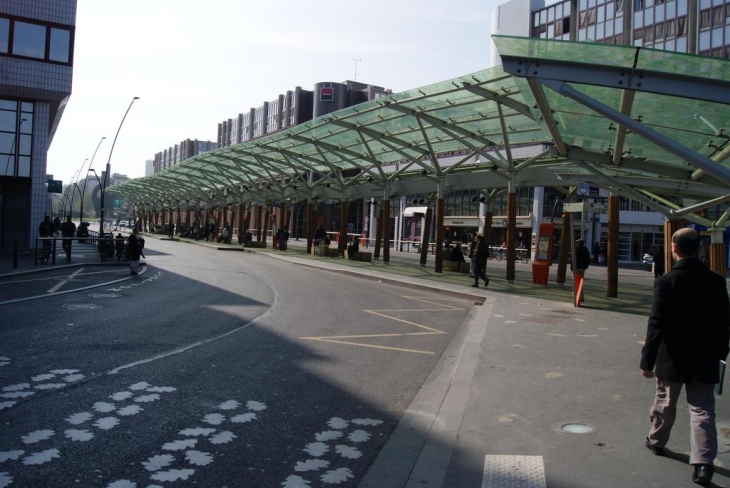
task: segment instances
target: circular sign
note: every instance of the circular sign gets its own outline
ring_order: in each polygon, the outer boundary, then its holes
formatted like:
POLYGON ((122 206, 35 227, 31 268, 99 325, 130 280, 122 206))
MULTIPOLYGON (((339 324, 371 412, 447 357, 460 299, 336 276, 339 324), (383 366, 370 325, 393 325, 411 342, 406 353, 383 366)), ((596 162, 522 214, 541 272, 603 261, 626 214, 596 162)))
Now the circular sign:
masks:
POLYGON ((348 229, 352 229, 354 228, 354 224, 352 223, 348 223, 348 229))
POLYGON ((588 183, 586 182, 579 182, 578 187, 578 193, 581 195, 586 195, 589 193, 590 187, 588 183))

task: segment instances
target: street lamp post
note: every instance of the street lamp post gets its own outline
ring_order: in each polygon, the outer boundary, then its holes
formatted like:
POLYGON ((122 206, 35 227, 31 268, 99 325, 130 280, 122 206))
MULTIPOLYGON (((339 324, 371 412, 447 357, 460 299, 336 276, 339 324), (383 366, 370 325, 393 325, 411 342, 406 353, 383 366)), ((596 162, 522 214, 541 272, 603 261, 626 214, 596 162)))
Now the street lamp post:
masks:
POLYGON ((127 110, 124 115, 118 129, 116 134, 109 154, 108 161, 106 165, 106 172, 104 176, 104 180, 101 191, 100 221, 100 234, 103 234, 104 217, 105 201, 105 192, 108 182, 110 175, 110 163, 114 147, 119 133, 128 113, 132 106, 135 100, 139 100, 139 97, 134 97, 130 103, 127 110))
MULTIPOLYGON (((76 172, 72 178, 72 183, 78 190, 78 186, 77 184, 82 173, 84 165, 88 160, 88 158, 83 161, 83 162, 81 166, 77 172, 76 172)), ((70 212, 69 212, 72 217, 73 217, 73 207, 71 206, 70 212)), ((72 196, 72 202, 73 200, 73 194, 72 196)))
POLYGON ((96 154, 101 144, 105 137, 102 137, 99 142, 96 149, 93 154, 91 160, 89 164, 89 168, 87 171, 83 187, 81 194, 80 219, 80 223, 83 222, 83 206, 87 181, 88 177, 88 173, 91 169, 96 154))

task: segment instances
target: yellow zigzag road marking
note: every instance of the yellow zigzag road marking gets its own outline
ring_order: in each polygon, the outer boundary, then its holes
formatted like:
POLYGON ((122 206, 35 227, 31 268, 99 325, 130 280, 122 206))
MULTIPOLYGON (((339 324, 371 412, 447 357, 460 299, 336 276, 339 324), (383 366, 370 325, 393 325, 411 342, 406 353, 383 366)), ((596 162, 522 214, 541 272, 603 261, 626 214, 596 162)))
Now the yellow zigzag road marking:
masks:
POLYGON ((365 312, 422 329, 429 331, 427 332, 415 332, 372 334, 344 335, 332 336, 306 337, 300 337, 300 339, 365 347, 388 350, 432 355, 436 353, 429 351, 393 347, 364 343, 345 341, 340 339, 355 339, 378 338, 434 335, 440 335, 448 333, 447 332, 386 314, 385 312, 393 313, 396 312, 422 312, 453 311, 462 310, 464 309, 440 303, 438 303, 438 300, 456 301, 452 298, 444 299, 427 299, 422 297, 408 296, 400 296, 404 298, 440 306, 441 308, 417 309, 368 310, 362 310, 365 312))

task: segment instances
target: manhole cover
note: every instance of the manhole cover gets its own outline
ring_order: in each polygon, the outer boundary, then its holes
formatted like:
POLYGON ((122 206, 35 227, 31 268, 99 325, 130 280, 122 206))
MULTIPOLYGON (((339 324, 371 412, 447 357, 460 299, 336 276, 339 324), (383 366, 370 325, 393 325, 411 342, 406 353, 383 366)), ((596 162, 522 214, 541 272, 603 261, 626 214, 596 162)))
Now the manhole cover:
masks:
POLYGON ((101 309, 102 307, 101 305, 95 304, 64 304, 63 307, 69 310, 88 310, 101 309))
POLYGON ((119 294, 109 293, 92 293, 94 294, 90 294, 87 296, 94 298, 114 298, 121 297, 123 296, 119 294))
POLYGON ((566 423, 564 424, 558 424, 555 428, 558 432, 577 435, 584 434, 588 434, 594 432, 594 428, 586 424, 576 423, 566 423))

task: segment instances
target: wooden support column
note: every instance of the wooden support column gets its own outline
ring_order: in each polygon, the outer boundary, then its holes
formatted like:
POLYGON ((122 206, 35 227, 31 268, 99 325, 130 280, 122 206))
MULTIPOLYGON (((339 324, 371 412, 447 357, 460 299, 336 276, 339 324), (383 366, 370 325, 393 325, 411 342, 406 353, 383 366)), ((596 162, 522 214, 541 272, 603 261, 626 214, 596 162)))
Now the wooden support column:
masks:
POLYGON ((264 221, 262 237, 262 242, 265 244, 267 240, 268 230, 269 230, 270 218, 270 213, 268 209, 268 207, 264 212, 264 221))
POLYGON ((237 242, 241 245, 243 242, 243 238, 245 233, 243 229, 244 223, 244 214, 245 210, 243 204, 239 204, 236 208, 237 214, 236 213, 237 231, 237 242))
POLYGON ((429 246, 432 223, 433 215, 433 209, 429 206, 426 212, 424 221, 423 236, 421 243, 420 262, 421 266, 425 267, 427 263, 427 258, 429 246))
POLYGON ((608 222, 607 255, 606 259, 607 267, 607 280, 606 297, 618 297, 618 256, 619 234, 619 217, 620 211, 619 196, 611 194, 608 200, 608 222))
POLYGON ((176 212, 176 229, 178 232, 179 233, 181 225, 181 208, 177 208, 179 209, 176 212))
POLYGON ((709 229, 711 237, 710 250, 710 269, 724 278, 726 277, 726 259, 723 235, 724 229, 714 227, 709 229))
POLYGON ((383 200, 383 206, 381 214, 382 218, 383 238, 383 264, 389 264, 390 250, 390 226, 391 222, 390 213, 390 201, 389 192, 386 191, 386 196, 383 200))
POLYGON ((435 264, 434 271, 437 273, 443 273, 443 252, 444 230, 444 176, 439 176, 437 180, 437 185, 435 211, 435 264))
POLYGON ((516 226, 517 203, 515 190, 512 184, 507 199, 507 216, 508 223, 506 231, 507 256, 506 271, 506 279, 509 283, 513 283, 515 279, 515 260, 516 256, 515 249, 517 239, 516 226))
POLYGON ((310 199, 306 205, 306 211, 307 219, 306 217, 307 241, 307 253, 312 254, 313 249, 312 249, 314 238, 315 231, 316 227, 315 218, 315 206, 310 199))
POLYGON ((377 220, 375 242, 373 257, 375 259, 380 259, 381 245, 383 225, 383 216, 382 205, 381 210, 377 216, 377 220))
POLYGON ((664 248, 665 272, 669 272, 676 262, 672 253, 672 235, 683 227, 683 220, 678 218, 664 220, 664 248))
POLYGON ((257 232, 256 238, 257 242, 262 242, 262 237, 263 215, 263 207, 257 205, 256 210, 256 234, 257 232))
POLYGON ((340 229, 339 236, 338 249, 341 255, 344 256, 348 245, 347 238, 347 229, 348 207, 349 203, 345 197, 340 204, 340 229))
POLYGON ((444 231, 443 227, 444 215, 444 200, 441 196, 436 200, 435 219, 435 264, 434 271, 437 273, 443 273, 443 249, 444 231))
POLYGON ((559 253, 556 282, 559 287, 563 287, 566 281, 567 267, 567 260, 568 250, 571 246, 570 242, 573 234, 572 223, 571 217, 569 213, 563 213, 563 222, 559 253))

